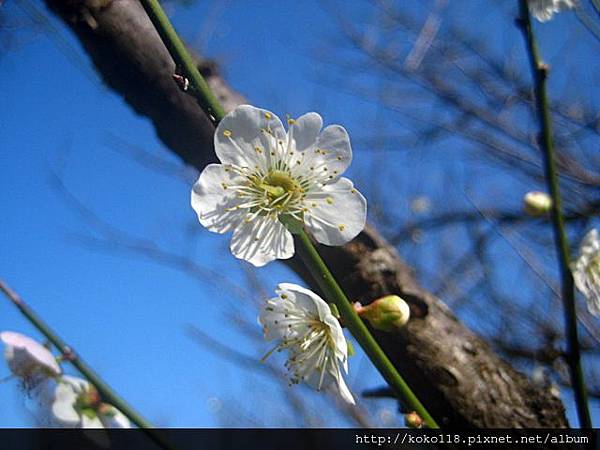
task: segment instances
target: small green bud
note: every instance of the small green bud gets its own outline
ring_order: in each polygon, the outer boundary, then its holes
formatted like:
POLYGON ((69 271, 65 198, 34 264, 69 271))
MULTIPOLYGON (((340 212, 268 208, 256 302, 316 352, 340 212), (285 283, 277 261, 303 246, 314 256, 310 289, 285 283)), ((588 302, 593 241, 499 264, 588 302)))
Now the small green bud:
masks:
POLYGON ((408 305, 403 299, 396 295, 389 295, 379 299, 364 307, 359 304, 355 304, 356 311, 360 317, 367 320, 374 328, 382 331, 391 332, 395 331, 403 326, 408 322, 410 315, 410 309, 408 305))
POLYGON ((404 415, 405 421, 405 425, 409 428, 418 428, 416 429, 422 428, 424 424, 423 420, 417 413, 413 411, 413 412, 404 415))
POLYGON ((543 192, 535 191, 531 191, 525 195, 523 200, 525 213, 533 217, 540 217, 547 216, 550 212, 552 208, 552 201, 551 197, 547 194, 543 192))

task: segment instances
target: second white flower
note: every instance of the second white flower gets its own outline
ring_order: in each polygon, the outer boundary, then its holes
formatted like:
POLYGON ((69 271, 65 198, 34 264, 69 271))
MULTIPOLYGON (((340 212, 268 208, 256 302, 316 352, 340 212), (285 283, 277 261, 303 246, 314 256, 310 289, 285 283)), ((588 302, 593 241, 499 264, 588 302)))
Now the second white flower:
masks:
POLYGON ((259 323, 262 324, 266 340, 278 340, 277 346, 271 351, 289 350, 289 357, 286 363, 292 385, 303 381, 317 390, 327 389, 338 392, 342 399, 351 404, 355 404, 354 399, 343 378, 342 372, 347 373, 348 346, 340 323, 333 315, 328 304, 312 291, 291 283, 280 283, 277 292, 278 296, 267 301, 260 314, 259 323))

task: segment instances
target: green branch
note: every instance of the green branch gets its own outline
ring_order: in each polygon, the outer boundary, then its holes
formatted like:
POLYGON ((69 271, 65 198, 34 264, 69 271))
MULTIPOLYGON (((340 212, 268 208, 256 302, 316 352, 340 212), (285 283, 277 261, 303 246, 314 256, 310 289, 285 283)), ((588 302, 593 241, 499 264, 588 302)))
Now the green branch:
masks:
POLYGON ((520 0, 520 12, 519 25, 524 35, 534 83, 535 101, 540 129, 540 143, 543 151, 545 176, 552 200, 552 221, 562 283, 561 287, 562 299, 564 304, 565 326, 567 338, 567 347, 566 358, 570 371, 580 425, 585 428, 591 428, 592 424, 588 404, 587 394, 581 360, 581 353, 578 336, 574 284, 572 273, 570 269, 570 248, 565 228, 553 140, 550 107, 547 92, 548 66, 542 62, 537 46, 532 27, 531 18, 526 0, 520 0))
MULTIPOLYGON (((301 230, 297 240, 302 250, 301 254, 308 269, 327 296, 327 300, 333 300, 338 308, 345 324, 397 395, 418 414, 430 428, 440 428, 435 421, 420 402, 400 375, 354 310, 344 293, 337 283, 305 233, 301 230)), ((184 76, 188 78, 193 88, 192 94, 196 97, 206 113, 213 116, 215 125, 224 117, 222 108, 198 70, 186 49, 157 0, 140 0, 175 62, 182 68, 184 76)))
POLYGON ((306 266, 324 293, 328 302, 333 301, 338 309, 344 324, 356 339, 386 381, 394 391, 397 397, 418 414, 425 422, 429 428, 440 428, 436 422, 416 396, 388 358, 358 315, 352 305, 320 256, 317 250, 304 230, 297 232, 295 241, 300 255, 306 266))
POLYGON ((39 330, 60 352, 64 360, 70 362, 96 389, 103 400, 112 405, 122 412, 129 420, 144 431, 157 444, 162 448, 166 450, 174 450, 155 429, 153 431, 153 426, 143 418, 104 382, 74 351, 2 280, 0 280, 0 291, 13 303, 35 328, 39 330))
POLYGON ((207 83, 198 70, 194 61, 164 12, 158 0, 140 0, 143 6, 178 68, 189 81, 191 86, 193 95, 195 96, 203 110, 212 121, 216 124, 224 117, 225 113, 220 103, 214 95, 207 83))

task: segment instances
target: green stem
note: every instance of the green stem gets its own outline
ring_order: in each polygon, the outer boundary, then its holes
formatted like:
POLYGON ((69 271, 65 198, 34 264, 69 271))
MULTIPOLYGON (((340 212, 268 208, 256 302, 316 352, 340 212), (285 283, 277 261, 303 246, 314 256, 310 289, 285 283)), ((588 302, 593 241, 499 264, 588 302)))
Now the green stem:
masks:
MULTIPOLYGON (((440 428, 414 394, 387 357, 356 313, 345 295, 318 254, 307 235, 302 231, 297 239, 302 249, 301 253, 307 266, 329 299, 335 302, 346 325, 386 380, 397 394, 401 398, 421 417, 430 428, 440 428)), ((195 95, 203 109, 209 116, 213 116, 215 125, 224 117, 224 111, 194 64, 192 59, 186 49, 157 0, 141 0, 146 11, 174 60, 190 81, 193 88, 192 94, 195 95)))
POLYGON ((584 428, 591 428, 592 424, 588 405, 588 401, 581 360, 581 353, 578 336, 573 275, 570 269, 570 248, 565 228, 553 141, 551 115, 547 90, 548 68, 541 59, 533 31, 527 0, 520 0, 520 15, 519 24, 525 38, 534 84, 536 108, 540 124, 540 141, 544 156, 544 162, 545 176, 552 199, 552 221, 562 283, 561 287, 562 299, 564 304, 565 326, 567 337, 567 347, 566 358, 570 371, 580 425, 584 428))
POLYGON ((345 294, 334 278, 306 233, 302 230, 297 232, 295 241, 299 253, 305 264, 329 301, 333 301, 338 309, 344 324, 356 339, 370 359, 396 394, 400 398, 423 419, 429 428, 440 428, 436 422, 403 379, 381 348, 356 312, 345 294))
POLYGON ((136 412, 120 397, 75 353, 73 349, 64 342, 3 280, 0 280, 0 289, 4 294, 20 311, 29 321, 32 325, 40 331, 61 353, 64 360, 70 362, 98 391, 102 399, 115 407, 128 417, 130 421, 147 433, 149 437, 162 448, 166 450, 172 450, 172 448, 157 431, 153 430, 153 426, 143 418, 136 412))
POLYGON ((199 72, 194 61, 187 50, 184 44, 173 27, 161 6, 158 0, 140 0, 143 6, 178 68, 180 68, 188 79, 194 92, 192 92, 209 118, 216 124, 224 117, 225 113, 220 103, 214 95, 207 83, 199 72))

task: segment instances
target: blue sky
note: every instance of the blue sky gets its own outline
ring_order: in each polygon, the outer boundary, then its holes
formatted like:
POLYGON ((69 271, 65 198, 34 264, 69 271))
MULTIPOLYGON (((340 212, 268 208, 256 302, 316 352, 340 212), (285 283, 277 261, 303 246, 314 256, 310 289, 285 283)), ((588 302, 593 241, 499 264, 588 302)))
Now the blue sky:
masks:
MULTIPOLYGON (((222 287, 128 252, 114 253, 79 238, 99 235, 55 189, 53 174, 58 174, 70 192, 99 217, 123 231, 190 258, 202 266, 226 275, 233 282, 244 286, 245 270, 226 250, 229 238, 200 231, 189 203, 190 184, 144 168, 115 149, 114 138, 125 140, 178 166, 179 162, 161 147, 149 122, 133 113, 122 100, 101 85, 76 40, 55 20, 50 18, 65 42, 38 30, 16 30, 17 44, 0 57, 0 89, 3 98, 0 113, 0 159, 3 171, 1 205, 4 212, 0 237, 0 277, 21 294, 106 380, 146 417, 160 426, 212 426, 241 423, 243 417, 233 419, 224 413, 232 404, 250 412, 270 388, 263 375, 238 368, 198 346, 185 332, 188 323, 259 360, 268 347, 257 348, 230 324, 237 315, 248 318, 255 314, 252 303, 224 294, 222 287)), ((224 65, 225 78, 254 104, 294 117, 312 109, 320 112, 327 123, 342 123, 352 135, 378 122, 376 107, 336 94, 319 82, 310 52, 333 34, 331 14, 316 2, 227 2, 207 1, 186 6, 168 4, 174 22, 184 38, 224 65)), ((0 426, 26 426, 32 424, 14 382, 0 383, 0 426)), ((351 361, 350 385, 358 389, 380 385, 380 378, 360 355, 351 361)), ((0 330, 9 329, 40 337, 9 303, 0 301, 0 330)), ((297 280, 285 268, 273 264, 257 274, 271 292, 278 282, 297 280)), ((277 392, 273 405, 266 406, 265 425, 280 425, 290 411, 277 399, 286 393, 277 392)), ((356 161, 349 174, 363 179, 369 175, 368 159, 355 145, 356 161)), ((541 31, 551 41, 562 29, 575 23, 572 17, 556 20, 554 32, 541 31)), ((493 25, 503 13, 492 11, 482 14, 480 26, 493 25)), ((1 5, 11 17, 24 17, 17 1, 1 5)), ((346 425, 335 413, 327 418, 329 425, 346 425)), ((8 369, 0 364, 0 379, 8 374, 8 369)), ((392 402, 383 402, 376 407, 393 408, 392 402)), ((437 163, 424 161, 423 171, 437 163)))

